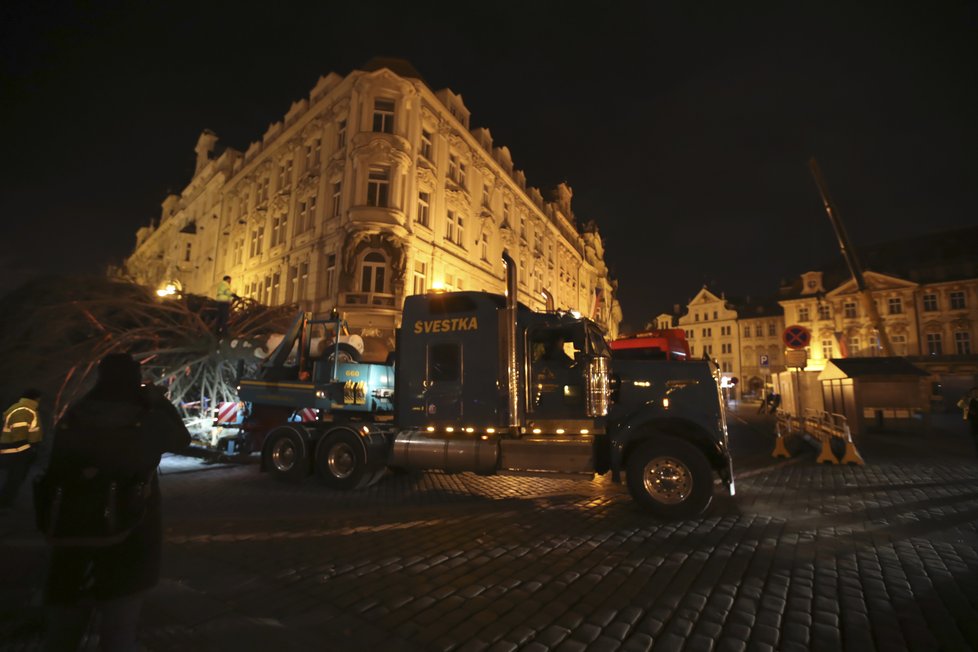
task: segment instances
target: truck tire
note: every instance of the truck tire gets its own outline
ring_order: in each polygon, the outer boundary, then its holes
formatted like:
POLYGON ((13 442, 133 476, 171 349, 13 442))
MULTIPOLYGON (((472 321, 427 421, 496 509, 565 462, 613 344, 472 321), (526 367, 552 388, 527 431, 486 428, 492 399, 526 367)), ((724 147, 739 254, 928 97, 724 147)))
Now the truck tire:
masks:
POLYGON ((686 441, 672 437, 663 436, 641 444, 626 460, 626 480, 629 491, 633 498, 644 510, 664 519, 682 519, 695 517, 706 511, 713 499, 713 475, 707 458, 696 446, 686 441))
POLYGON ((315 463, 317 473, 322 483, 333 489, 346 490, 362 488, 368 486, 375 478, 375 470, 367 468, 365 447, 357 434, 347 429, 337 429, 325 436, 317 447, 315 463))
POLYGON ((276 480, 289 481, 299 481, 306 477, 310 471, 306 440, 299 426, 288 425, 279 427, 268 433, 264 450, 264 467, 276 480))

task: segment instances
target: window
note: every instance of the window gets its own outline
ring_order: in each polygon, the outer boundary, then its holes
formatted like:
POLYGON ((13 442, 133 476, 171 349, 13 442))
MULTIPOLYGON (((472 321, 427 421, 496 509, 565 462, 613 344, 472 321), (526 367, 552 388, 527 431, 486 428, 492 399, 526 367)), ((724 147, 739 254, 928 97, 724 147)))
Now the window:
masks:
POLYGON ((461 380, 462 362, 462 356, 461 345, 457 343, 438 343, 428 345, 427 378, 428 382, 457 382, 461 380))
POLYGON ((489 258, 489 237, 487 232, 483 232, 481 236, 480 243, 481 257, 482 261, 488 262, 489 258))
POLYGON ((256 204, 260 206, 265 204, 268 202, 269 190, 269 177, 265 177, 259 181, 256 193, 256 204))
POLYGON ((297 218, 295 228, 295 234, 300 234, 312 228, 314 222, 316 203, 317 203, 316 196, 313 195, 303 200, 300 200, 298 205, 297 218))
POLYGON ((821 341, 822 353, 822 357, 827 360, 833 358, 833 342, 831 339, 827 339, 821 341))
POLYGON ((744 326, 744 330, 743 334, 745 338, 747 338, 751 337, 751 328, 749 325, 745 325, 747 326, 744 326))
POLYGON ((955 352, 959 355, 970 355, 971 353, 970 333, 965 331, 958 331, 954 333, 955 345, 955 352))
POLYGON ((234 240, 232 249, 233 253, 233 265, 239 265, 243 262, 244 242, 244 237, 240 237, 234 240))
POLYGON ((317 138, 305 146, 305 167, 307 171, 313 171, 318 170, 320 162, 321 146, 321 140, 317 138))
POLYGON ((888 313, 892 315, 895 314, 902 314, 902 300, 898 297, 893 298, 888 298, 888 313))
POLYGON ((374 101, 373 128, 373 132, 393 133, 394 129, 394 113, 395 105, 393 100, 383 99, 377 99, 374 101))
POLYGON ((938 311, 938 298, 936 294, 926 294, 923 298, 923 310, 929 312, 938 311))
POLYGON ((191 258, 192 248, 192 243, 188 242, 187 241, 185 249, 184 260, 186 262, 190 262, 191 258))
POLYGON ((417 216, 416 220, 420 225, 430 228, 430 194, 426 192, 419 192, 417 216))
POLYGON ((262 225, 254 227, 251 232, 250 250, 250 256, 254 257, 262 254, 263 248, 264 233, 265 227, 262 225))
POLYGON ((449 158, 447 175, 450 180, 457 182, 458 180, 458 169, 459 163, 457 155, 453 153, 449 153, 449 158))
POLYGON ((844 318, 857 318, 857 308, 855 302, 845 302, 843 307, 844 311, 844 318))
POLYGON ((287 226, 287 214, 283 213, 283 214, 273 217, 272 223, 271 240, 270 245, 274 247, 285 242, 285 234, 287 226))
POLYGON ((415 263, 413 281, 413 294, 425 294, 427 285, 426 287, 427 264, 424 262, 416 261, 415 263))
POLYGON ((455 211, 449 210, 447 213, 446 239, 459 246, 463 246, 464 226, 463 217, 455 211))
POLYGON ((371 166, 368 173, 367 194, 367 204, 373 206, 384 207, 388 207, 390 180, 390 167, 386 166, 371 166))
POLYGON ((272 282, 273 280, 271 276, 265 276, 264 280, 263 301, 264 305, 271 305, 272 293, 272 282))
POLYGON ((798 310, 799 321, 809 321, 810 319, 809 310, 809 306, 801 306, 798 310))
POLYGON ((381 293, 385 292, 386 284, 386 260, 382 253, 377 252, 373 252, 365 255, 362 262, 361 281, 361 291, 381 293))
POLYGON ((339 217, 341 209, 341 198, 342 186, 341 182, 333 182, 332 200, 331 213, 332 217, 339 217))
POLYGON ((860 339, 857 337, 852 337, 848 339, 849 356, 855 356, 860 348, 860 339))
POLYGON ((520 285, 525 286, 526 284, 526 272, 527 268, 526 263, 526 258, 521 256, 519 263, 519 270, 523 270, 523 273, 518 273, 519 283, 520 285))
POLYGON ((287 188, 291 185, 292 169, 293 164, 291 159, 290 159, 280 164, 279 168, 277 185, 277 189, 281 191, 287 188))
POLYGON ((818 311, 818 320, 832 320, 831 307, 827 304, 821 304, 821 303, 817 305, 818 311))
POLYGON ((502 226, 506 227, 510 226, 509 222, 510 216, 510 208, 509 204, 504 202, 503 205, 502 226))
POLYGON ((335 292, 336 282, 336 267, 337 257, 335 253, 331 253, 326 256, 325 285, 325 289, 327 296, 333 296, 335 292))
POLYGON ((431 162, 433 160, 432 151, 433 147, 432 142, 432 134, 428 131, 422 129, 420 155, 431 162))
POLYGON ((698 322, 700 321, 700 317, 699 313, 694 313, 694 321, 698 322))
POLYGON ((702 336, 705 337, 711 337, 712 335, 712 329, 710 328, 703 328, 702 331, 702 336))
POLYGON ((300 297, 297 296, 298 282, 298 267, 293 265, 289 267, 288 274, 288 285, 287 290, 286 303, 296 303, 300 297))
POLYGON ((715 321, 718 317, 718 313, 717 311, 713 311, 713 318, 715 321))
POLYGON ((732 363, 728 362, 723 362, 722 365, 722 371, 727 372, 732 372, 732 363))
POLYGON ((966 308, 965 295, 963 291, 953 291, 949 293, 950 303, 951 310, 957 310, 966 308))
POLYGON ((483 206, 488 208, 490 205, 490 189, 488 184, 483 184, 483 188, 482 201, 483 206))
POLYGON ((772 322, 768 322, 768 336, 775 336, 777 335, 776 324, 772 322))
POLYGON ((272 277, 271 293, 270 294, 269 305, 276 305, 278 304, 281 279, 281 272, 275 272, 272 277))
POLYGON ((309 267, 308 262, 303 262, 299 264, 298 275, 298 284, 296 292, 296 300, 302 300, 306 295, 308 283, 309 267))
POLYGON ((891 342, 894 354, 897 355, 907 355, 907 340, 906 335, 900 334, 896 334, 891 337, 891 342))
POLYGON ((519 234, 521 239, 525 241, 527 236, 526 235, 526 222, 525 215, 520 215, 519 234))
POLYGON ((337 141, 337 145, 338 149, 343 149, 346 145, 346 138, 347 120, 341 120, 338 122, 337 141))
POLYGON ((756 337, 762 337, 763 335, 763 328, 762 324, 756 324, 755 326, 754 333, 756 337))
POLYGON ((927 354, 932 356, 943 355, 942 344, 942 337, 940 333, 926 333, 927 354))

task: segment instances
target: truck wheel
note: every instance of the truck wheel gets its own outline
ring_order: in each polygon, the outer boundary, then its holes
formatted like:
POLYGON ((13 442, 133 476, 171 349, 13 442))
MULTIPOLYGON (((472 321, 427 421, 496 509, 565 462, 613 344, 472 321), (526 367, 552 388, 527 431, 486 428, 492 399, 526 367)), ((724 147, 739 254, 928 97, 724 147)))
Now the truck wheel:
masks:
POLYGON ((704 454, 690 442, 670 437, 661 437, 642 444, 628 459, 626 465, 626 479, 628 488, 633 498, 642 508, 658 517, 668 519, 680 519, 698 516, 708 508, 713 498, 713 480, 711 468, 704 454))
POLYGON ((309 474, 309 463, 305 441, 301 433, 294 426, 282 426, 268 433, 265 449, 265 467, 276 480, 297 481, 302 479, 309 474))
POLYGON ((329 488, 344 490, 360 488, 368 485, 374 478, 374 471, 367 471, 364 447, 357 434, 344 429, 335 431, 324 438, 317 448, 315 464, 320 480, 329 488))

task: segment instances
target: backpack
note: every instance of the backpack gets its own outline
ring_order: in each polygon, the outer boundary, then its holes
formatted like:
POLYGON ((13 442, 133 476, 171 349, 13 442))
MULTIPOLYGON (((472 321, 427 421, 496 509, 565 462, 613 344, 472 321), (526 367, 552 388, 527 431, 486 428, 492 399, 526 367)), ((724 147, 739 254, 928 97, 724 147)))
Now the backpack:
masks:
POLYGON ((152 492, 152 481, 156 470, 143 477, 117 478, 91 467, 72 473, 47 471, 36 478, 34 485, 34 497, 36 525, 52 546, 101 547, 114 545, 126 539, 145 517, 152 492))
POLYGON ((143 520, 149 508, 156 468, 150 459, 141 459, 146 435, 141 423, 146 416, 145 410, 135 423, 105 428, 78 427, 70 416, 57 425, 51 466, 34 481, 34 501, 36 526, 52 546, 103 547, 117 544, 125 540, 143 520), (139 473, 133 469, 150 469, 139 473))

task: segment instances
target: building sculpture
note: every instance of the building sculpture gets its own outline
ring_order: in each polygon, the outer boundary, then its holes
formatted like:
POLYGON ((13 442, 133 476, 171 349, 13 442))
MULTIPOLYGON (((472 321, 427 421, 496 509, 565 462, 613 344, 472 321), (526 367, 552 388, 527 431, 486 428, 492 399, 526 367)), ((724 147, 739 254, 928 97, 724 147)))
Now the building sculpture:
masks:
POLYGON ((407 61, 376 59, 344 77, 331 72, 244 152, 229 148, 216 152, 217 136, 206 129, 197 140, 195 174, 181 194, 166 197, 159 222, 138 230, 135 250, 124 265, 127 273, 136 281, 150 286, 173 285, 185 293, 210 295, 223 275, 231 274, 236 293, 269 305, 292 303, 318 313, 336 308, 347 320, 352 331, 379 344, 378 356, 391 347, 405 296, 436 290, 480 290, 503 293, 506 285, 501 253, 507 249, 519 265, 519 300, 535 309, 544 309, 549 292, 557 309, 576 310, 596 320, 612 339, 617 336, 621 312, 605 260, 602 239, 593 221, 580 227, 571 207, 572 188, 559 184, 550 202, 515 168, 508 147, 494 145, 488 128, 470 128, 470 113, 459 96, 447 88, 433 93, 407 61))

